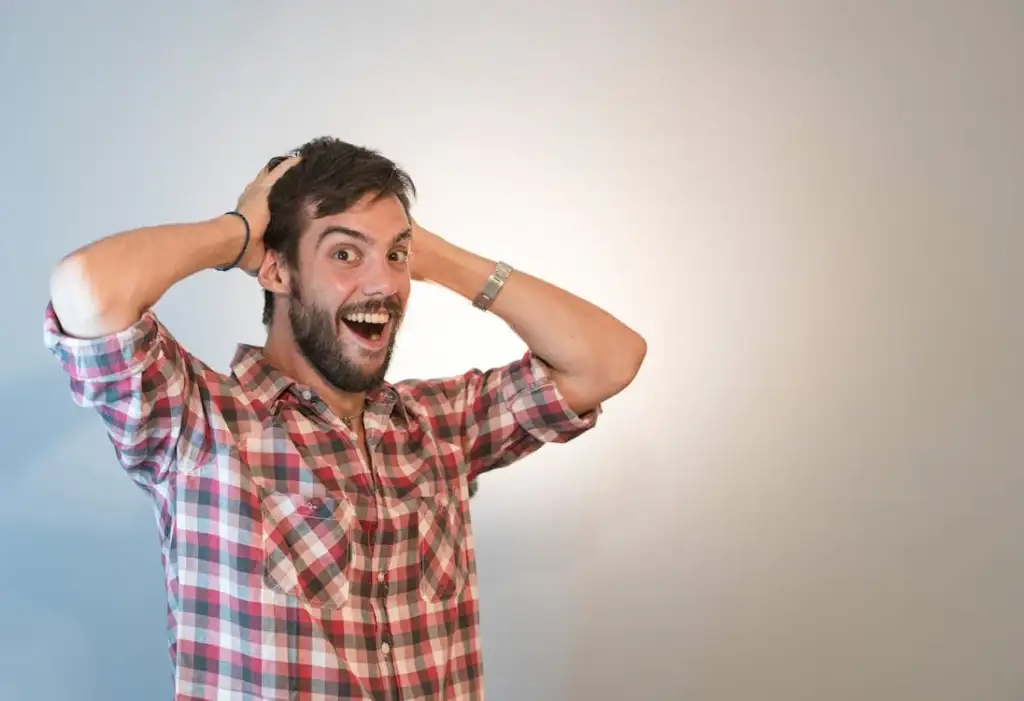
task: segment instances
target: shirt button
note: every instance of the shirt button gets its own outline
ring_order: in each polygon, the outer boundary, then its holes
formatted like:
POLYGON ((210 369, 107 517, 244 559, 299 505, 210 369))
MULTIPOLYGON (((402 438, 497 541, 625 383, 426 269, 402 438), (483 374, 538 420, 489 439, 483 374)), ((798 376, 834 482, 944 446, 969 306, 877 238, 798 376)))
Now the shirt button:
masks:
POLYGON ((386 577, 386 572, 381 570, 378 574, 378 581, 382 583, 385 581, 386 577))
POLYGON ((390 647, 389 643, 385 641, 381 645, 381 651, 384 655, 388 655, 390 651, 390 647))
POLYGON ((302 395, 302 396, 306 401, 310 401, 312 398, 312 392, 309 390, 303 390, 302 395))

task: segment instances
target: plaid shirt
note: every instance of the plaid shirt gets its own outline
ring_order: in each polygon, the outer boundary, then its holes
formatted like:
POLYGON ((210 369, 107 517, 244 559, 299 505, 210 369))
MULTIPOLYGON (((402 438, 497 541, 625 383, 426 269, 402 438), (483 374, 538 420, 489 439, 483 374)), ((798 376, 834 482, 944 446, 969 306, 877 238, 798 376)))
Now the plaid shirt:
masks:
POLYGON ((214 371, 183 349, 151 312, 122 332, 94 340, 65 336, 50 305, 46 308, 45 341, 68 375, 74 400, 99 412, 124 470, 150 495, 157 515, 168 602, 169 639, 177 700, 483 699, 477 580, 467 486, 480 472, 512 463, 547 443, 568 441, 595 425, 600 408, 580 418, 568 407, 540 362, 529 354, 504 367, 433 381, 410 380, 383 386, 368 395, 364 420, 369 462, 355 446, 355 436, 312 391, 270 368, 257 347, 239 345, 229 377, 214 371))

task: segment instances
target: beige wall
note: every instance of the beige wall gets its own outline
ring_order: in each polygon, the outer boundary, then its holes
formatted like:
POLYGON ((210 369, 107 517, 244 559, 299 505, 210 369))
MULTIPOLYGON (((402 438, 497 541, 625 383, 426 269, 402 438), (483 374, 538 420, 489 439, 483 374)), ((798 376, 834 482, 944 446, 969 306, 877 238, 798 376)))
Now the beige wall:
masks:
POLYGON ((595 439, 585 452, 600 468, 601 486, 580 519, 579 538, 599 538, 571 573, 576 633, 570 686, 573 699, 658 698, 709 701, 1014 700, 1024 698, 1024 548, 1024 366, 1024 5, 1008 3, 871 3, 786 3, 701 5, 664 13, 659 24, 674 40, 662 45, 661 107, 633 106, 628 139, 644 148, 661 180, 654 193, 634 181, 630 197, 660 203, 643 231, 626 241, 645 250, 631 264, 644 267, 649 281, 630 292, 653 302, 637 320, 659 323, 649 365, 622 411, 631 431, 595 439), (658 112, 656 129, 645 129, 647 111, 658 112))

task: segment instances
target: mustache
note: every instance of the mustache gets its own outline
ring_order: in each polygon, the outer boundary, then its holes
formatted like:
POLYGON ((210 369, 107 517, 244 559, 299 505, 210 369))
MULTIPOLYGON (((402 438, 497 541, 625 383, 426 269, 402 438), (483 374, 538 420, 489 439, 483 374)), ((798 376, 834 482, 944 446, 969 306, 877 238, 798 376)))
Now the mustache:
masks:
POLYGON ((338 309, 336 316, 337 321, 340 321, 342 317, 348 314, 361 313, 369 314, 386 312, 393 318, 400 318, 402 315, 402 306, 396 298, 389 298, 382 300, 376 300, 358 304, 347 305, 338 309))

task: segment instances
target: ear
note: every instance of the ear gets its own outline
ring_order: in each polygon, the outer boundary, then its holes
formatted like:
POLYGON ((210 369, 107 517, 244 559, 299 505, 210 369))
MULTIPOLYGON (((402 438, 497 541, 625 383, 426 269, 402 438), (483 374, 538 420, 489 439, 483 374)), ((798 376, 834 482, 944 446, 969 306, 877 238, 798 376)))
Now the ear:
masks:
POLYGON ((263 288, 275 294, 282 294, 286 295, 291 292, 292 277, 290 268, 285 262, 282 255, 276 251, 266 251, 257 275, 257 279, 263 288))

